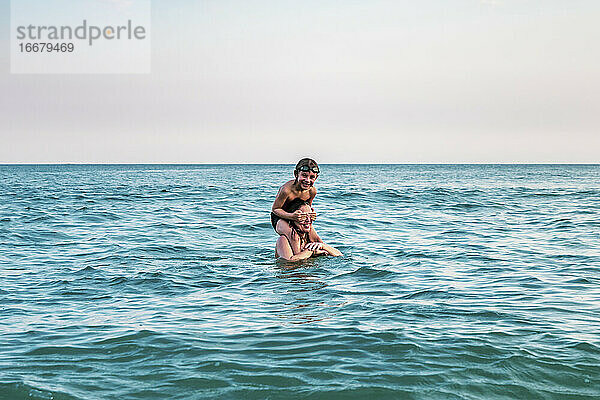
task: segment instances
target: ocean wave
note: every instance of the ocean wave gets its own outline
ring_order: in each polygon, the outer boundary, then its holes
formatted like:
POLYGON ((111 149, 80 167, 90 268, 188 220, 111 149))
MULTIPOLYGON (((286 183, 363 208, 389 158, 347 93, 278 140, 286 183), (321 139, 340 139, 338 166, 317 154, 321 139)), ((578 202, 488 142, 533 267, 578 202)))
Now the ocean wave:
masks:
POLYGON ((10 400, 78 400, 83 399, 61 391, 53 390, 48 390, 38 386, 21 382, 16 382, 14 383, 0 383, 0 398, 10 400))
POLYGON ((275 192, 289 172, 288 166, 0 166, 0 266, 0 305, 4 316, 0 324, 0 398, 254 398, 380 397, 426 399, 547 398, 600 398, 598 387, 599 319, 600 246, 598 239, 600 186, 597 166, 328 166, 317 182, 319 192, 314 201, 319 216, 314 226, 322 239, 345 252, 340 258, 322 257, 298 263, 276 262, 273 251, 277 237, 270 224, 269 213, 275 192))

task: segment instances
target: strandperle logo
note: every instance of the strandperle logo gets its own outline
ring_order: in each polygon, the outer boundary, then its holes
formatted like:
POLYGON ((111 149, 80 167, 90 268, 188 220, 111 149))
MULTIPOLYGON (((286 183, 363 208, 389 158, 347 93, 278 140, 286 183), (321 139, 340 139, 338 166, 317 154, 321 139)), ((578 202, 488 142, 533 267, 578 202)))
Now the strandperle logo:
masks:
POLYGON ((10 11, 11 73, 26 74, 111 73, 151 73, 151 53, 152 25, 151 0, 11 0, 10 11))
POLYGON ((146 40, 146 27, 139 25, 134 25, 133 21, 129 19, 126 25, 118 25, 114 26, 108 25, 103 26, 91 25, 84 19, 81 25, 77 26, 42 26, 36 25, 18 26, 16 29, 16 36, 17 40, 34 40, 41 41, 46 40, 55 41, 74 40, 72 39, 86 40, 91 47, 98 40, 146 40))

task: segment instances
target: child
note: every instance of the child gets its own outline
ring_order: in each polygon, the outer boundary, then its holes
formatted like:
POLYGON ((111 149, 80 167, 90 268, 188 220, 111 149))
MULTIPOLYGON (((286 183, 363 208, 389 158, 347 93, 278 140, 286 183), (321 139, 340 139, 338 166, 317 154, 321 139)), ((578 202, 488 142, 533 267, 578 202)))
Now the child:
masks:
MULTIPOLYGON (((301 223, 307 218, 316 219, 316 214, 314 211, 309 213, 298 210, 291 212, 290 205, 292 201, 299 199, 307 202, 312 209, 312 201, 316 195, 317 191, 314 185, 320 171, 317 162, 309 158, 304 158, 298 162, 294 171, 295 180, 291 180, 281 186, 272 207, 271 220, 273 227, 279 235, 284 235, 291 243, 292 239, 292 230, 289 221, 293 221, 301 223)), ((323 242, 314 230, 311 226, 311 237, 314 237, 317 242, 323 242)))

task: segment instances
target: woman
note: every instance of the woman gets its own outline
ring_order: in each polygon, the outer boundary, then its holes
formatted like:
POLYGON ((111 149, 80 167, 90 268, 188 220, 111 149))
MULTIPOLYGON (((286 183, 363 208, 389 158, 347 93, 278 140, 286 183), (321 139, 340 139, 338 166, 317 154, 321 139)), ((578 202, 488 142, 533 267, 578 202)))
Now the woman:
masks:
POLYGON ((341 252, 333 247, 321 242, 314 230, 311 230, 312 226, 314 212, 308 203, 300 199, 296 199, 289 203, 289 212, 300 211, 308 217, 301 219, 302 222, 296 221, 290 221, 290 226, 292 231, 289 239, 285 235, 281 235, 277 241, 275 256, 290 261, 297 261, 309 258, 314 255, 321 255, 342 256, 341 252))

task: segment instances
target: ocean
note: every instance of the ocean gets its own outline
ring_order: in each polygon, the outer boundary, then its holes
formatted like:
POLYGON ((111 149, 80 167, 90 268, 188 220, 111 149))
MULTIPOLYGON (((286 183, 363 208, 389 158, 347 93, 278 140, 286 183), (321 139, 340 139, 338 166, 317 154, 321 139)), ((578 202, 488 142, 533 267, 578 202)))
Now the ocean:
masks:
POLYGON ((600 165, 322 165, 317 187, 315 228, 323 240, 344 252, 342 258, 321 257, 290 265, 274 258, 275 236, 268 215, 279 185, 292 178, 292 165, 0 165, 0 399, 600 399, 600 165))

